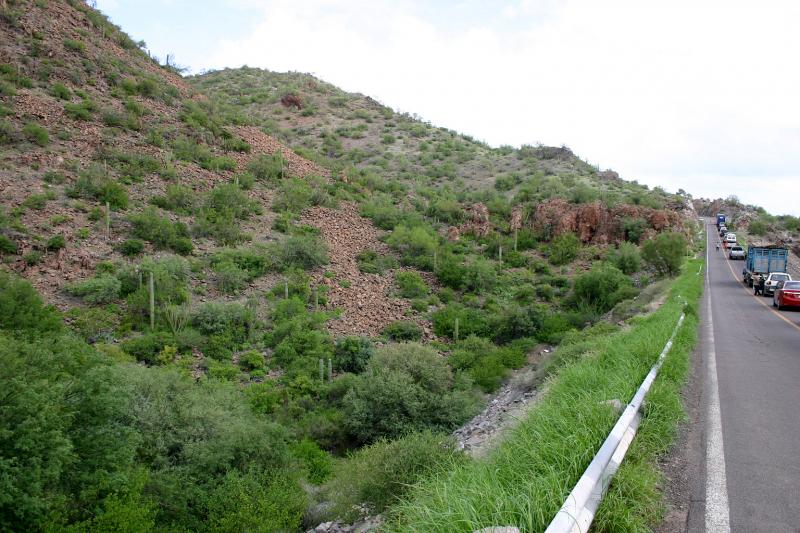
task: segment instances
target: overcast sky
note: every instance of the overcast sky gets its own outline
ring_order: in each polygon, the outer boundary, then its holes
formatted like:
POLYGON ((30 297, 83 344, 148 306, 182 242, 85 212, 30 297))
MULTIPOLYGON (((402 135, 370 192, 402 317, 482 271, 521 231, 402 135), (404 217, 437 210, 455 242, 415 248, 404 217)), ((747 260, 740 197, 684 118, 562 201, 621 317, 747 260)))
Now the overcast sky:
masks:
POLYGON ((97 6, 160 58, 171 52, 192 72, 245 65, 273 70, 309 72, 348 91, 364 93, 395 109, 415 113, 434 124, 461 131, 496 146, 528 144, 567 145, 588 162, 616 170, 625 178, 676 191, 681 187, 696 197, 738 196, 742 201, 763 206, 775 214, 800 214, 800 2, 792 0, 751 1, 545 0, 452 0, 97 0, 97 6))

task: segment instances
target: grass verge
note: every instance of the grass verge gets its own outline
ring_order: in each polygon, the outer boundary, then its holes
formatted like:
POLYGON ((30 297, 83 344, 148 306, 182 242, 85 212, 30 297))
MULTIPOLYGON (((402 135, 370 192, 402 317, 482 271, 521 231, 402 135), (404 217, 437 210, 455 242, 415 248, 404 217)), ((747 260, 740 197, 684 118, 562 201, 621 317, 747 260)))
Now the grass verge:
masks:
POLYGON ((698 303, 702 290, 703 277, 696 274, 703 260, 688 260, 681 276, 676 279, 664 304, 651 315, 630 319, 631 328, 606 334, 596 334, 567 346, 559 360, 562 366, 553 375, 550 393, 487 459, 457 465, 447 473, 421 482, 389 514, 388 531, 416 531, 469 532, 489 526, 512 525, 530 532, 544 530, 605 439, 619 415, 603 402, 612 399, 629 401, 667 341, 687 301, 686 319, 660 372, 647 397, 640 429, 597 514, 594 525, 594 531, 647 531, 662 518, 664 507, 658 488, 660 476, 655 459, 667 451, 674 436, 677 424, 684 416, 680 395, 688 368, 689 356, 696 342, 698 326, 698 303))

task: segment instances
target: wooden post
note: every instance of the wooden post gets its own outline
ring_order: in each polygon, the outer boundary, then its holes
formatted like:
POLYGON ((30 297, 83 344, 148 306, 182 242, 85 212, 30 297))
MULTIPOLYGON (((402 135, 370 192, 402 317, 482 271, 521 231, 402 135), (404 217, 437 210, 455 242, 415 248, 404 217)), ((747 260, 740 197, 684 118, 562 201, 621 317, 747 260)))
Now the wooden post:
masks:
POLYGON ((155 309, 154 286, 154 277, 153 272, 149 272, 149 298, 150 324, 151 330, 154 329, 155 321, 155 309))
POLYGON ((454 328, 454 341, 458 342, 459 332, 459 319, 455 317, 454 328))

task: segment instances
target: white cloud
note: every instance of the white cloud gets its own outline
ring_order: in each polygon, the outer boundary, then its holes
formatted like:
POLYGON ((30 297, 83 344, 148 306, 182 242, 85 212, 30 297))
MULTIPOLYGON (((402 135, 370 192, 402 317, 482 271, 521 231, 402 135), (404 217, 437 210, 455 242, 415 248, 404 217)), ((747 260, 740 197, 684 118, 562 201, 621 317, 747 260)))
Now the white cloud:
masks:
POLYGON ((443 8, 433 17, 422 1, 360 0, 261 1, 262 19, 253 32, 222 42, 204 67, 251 65, 277 70, 309 71, 350 91, 364 92, 393 107, 419 114, 437 124, 462 131, 494 144, 565 143, 592 162, 617 169, 623 176, 676 190, 679 186, 697 195, 726 196, 730 193, 774 211, 800 213, 798 206, 780 200, 772 191, 771 181, 781 177, 785 195, 800 197, 800 116, 800 70, 793 67, 800 44, 800 5, 785 0, 758 5, 742 2, 676 0, 665 5, 638 0, 543 2, 521 1, 500 6, 494 16, 464 26, 468 7, 443 8))

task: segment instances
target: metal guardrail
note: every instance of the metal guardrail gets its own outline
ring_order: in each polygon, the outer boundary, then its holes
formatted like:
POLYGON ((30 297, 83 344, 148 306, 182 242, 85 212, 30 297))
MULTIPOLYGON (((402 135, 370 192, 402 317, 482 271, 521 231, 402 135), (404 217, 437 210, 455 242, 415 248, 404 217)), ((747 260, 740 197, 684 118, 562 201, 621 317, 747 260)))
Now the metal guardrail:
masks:
POLYGON ((685 318, 685 313, 682 313, 669 339, 657 360, 614 426, 598 452, 581 477, 546 530, 546 533, 584 533, 588 531, 600 503, 610 483, 611 479, 619 467, 637 431, 641 417, 639 412, 645 397, 653 383, 672 345, 676 335, 685 318))

